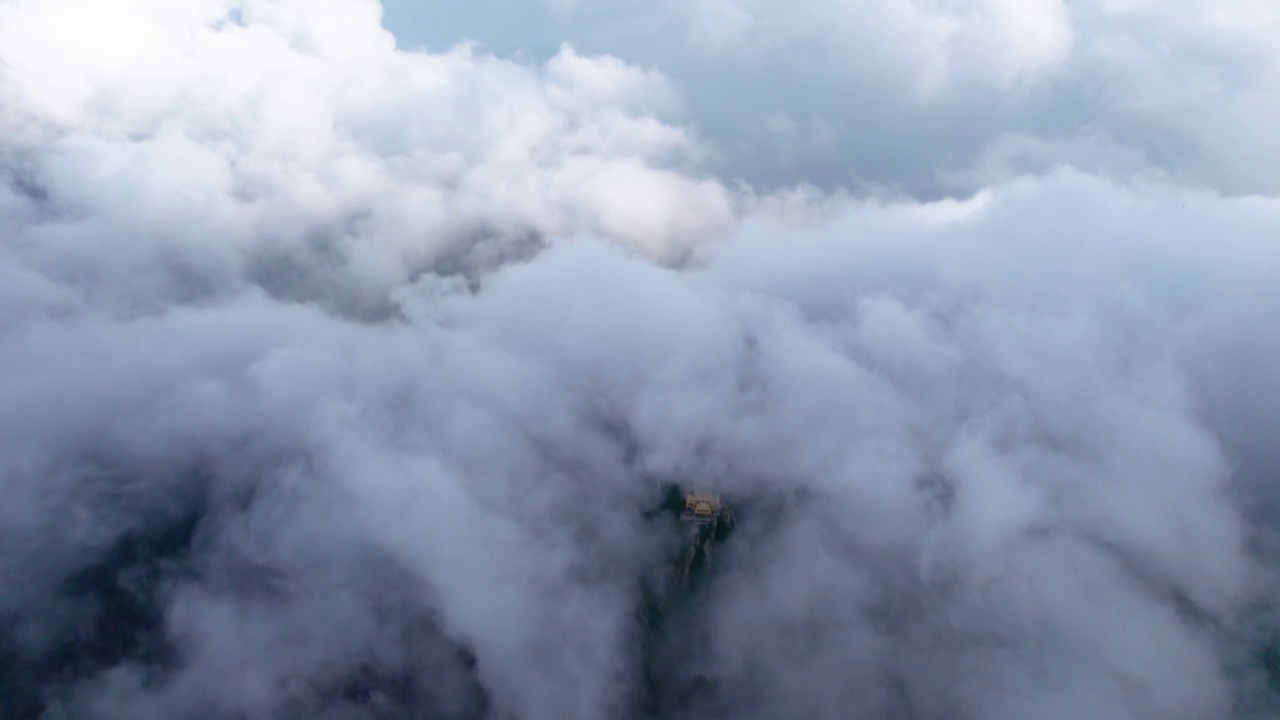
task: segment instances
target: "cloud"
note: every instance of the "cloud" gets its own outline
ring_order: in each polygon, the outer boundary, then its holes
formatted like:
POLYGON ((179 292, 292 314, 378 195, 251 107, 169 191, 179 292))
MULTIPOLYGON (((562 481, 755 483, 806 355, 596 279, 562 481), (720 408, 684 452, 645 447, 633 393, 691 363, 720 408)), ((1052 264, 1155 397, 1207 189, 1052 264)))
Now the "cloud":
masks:
MULTIPOLYGON (((190 4, 9 2, 0 6, 0 498, 0 635, 0 715, 92 718, 243 717, 628 717, 645 694, 638 586, 679 539, 645 516, 669 481, 712 484, 742 505, 742 528, 718 557, 715 580, 678 637, 656 651, 673 683, 709 681, 670 717, 1248 718, 1275 707, 1256 655, 1275 595, 1276 355, 1277 200, 1236 196, 1188 160, 1160 162, 1150 127, 1070 136, 1021 127, 973 164, 910 156, 980 193, 926 202, 884 188, 916 171, 890 153, 885 173, 844 191, 733 185, 708 173, 717 153, 677 72, 563 46, 544 64, 517 64, 466 46, 439 52, 396 50, 372 2, 190 4)), ((896 107, 1064 83, 1102 43, 1090 11, 1196 45, 1253 16, 1223 14, 1217 30, 1199 30, 1138 6, 1012 5, 991 2, 952 16, 921 5, 871 4, 887 52, 897 31, 930 29, 951 44, 898 47, 896 107)), ((699 11, 736 22, 702 50, 789 58, 830 8, 804 4, 778 29, 769 4, 722 4, 699 11)), ((804 158, 848 128, 788 106, 762 126, 790 139, 798 170, 820 176, 804 158)), ((1208 109, 1185 127, 1255 127, 1208 109)), ((886 143, 932 142, 914 115, 886 143)))
POLYGON ((715 181, 687 173, 697 148, 684 130, 653 115, 679 104, 662 75, 606 58, 584 58, 567 47, 542 68, 521 67, 461 48, 439 55, 400 53, 378 23, 377 4, 340 2, 304 13, 289 3, 204 4, 180 11, 135 4, 119 8, 115 34, 103 35, 97 13, 116 13, 111 3, 84 13, 77 3, 9 3, 4 6, 6 115, 3 129, 15 204, 41 216, 7 246, 29 270, 56 282, 85 255, 85 245, 111 241, 111 260, 78 270, 89 278, 73 282, 85 303, 98 301, 85 293, 126 293, 108 304, 157 305, 183 294, 219 298, 249 279, 279 295, 336 304, 351 312, 375 312, 386 290, 450 256, 460 266, 483 265, 550 236, 594 231, 662 258, 677 255, 689 244, 725 233, 733 220, 730 194, 715 181), (185 277, 176 288, 146 272, 161 259, 185 277))
MULTIPOLYGON (((1048 707, 1113 716, 1221 716, 1230 710, 1231 681, 1220 673, 1212 626, 1178 613, 1175 596, 1223 624, 1250 598, 1259 567, 1243 546, 1249 527, 1230 500, 1231 467, 1215 432, 1193 412, 1198 396, 1233 405, 1239 398, 1195 383, 1181 356, 1216 356, 1213 333, 1271 296, 1261 264, 1189 241, 1227 216, 1236 220, 1235 248, 1255 247, 1277 224, 1275 205, 1202 196, 1185 210, 1169 188, 1128 189, 1067 173, 1017 185, 945 221, 913 204, 854 208, 818 232, 746 234, 694 275, 665 270, 593 242, 570 245, 487 278, 478 295, 428 276, 399 294, 404 320, 366 325, 261 297, 109 323, 45 323, 5 343, 7 493, 10 568, 43 566, 51 577, 105 554, 121 537, 199 508, 199 530, 152 591, 164 612, 162 634, 184 660, 157 681, 131 663, 76 687, 77 707, 104 717, 185 714, 207 705, 257 716, 322 702, 329 684, 363 664, 414 674, 399 697, 422 704, 438 673, 460 677, 441 703, 463 708, 479 694, 521 717, 601 717, 624 709, 637 661, 629 630, 633 580, 654 557, 657 538, 638 518, 661 476, 713 480, 738 498, 804 489, 822 502, 795 506, 777 528, 757 527, 727 551, 723 584, 707 605, 711 666, 730 707, 767 716, 786 709, 845 717, 851 704, 867 716, 952 710, 964 717, 1045 716, 1048 707), (1050 213, 1127 220, 1080 235, 1065 224, 1040 225, 1050 213), (468 678, 462 647, 476 657, 475 677, 468 678), (416 646, 396 638, 417 626, 416 646)), ((71 632, 70 621, 29 611, 49 586, 30 581, 7 598, 40 637, 71 632)))
POLYGON ((982 0, 952 9, 919 2, 877 2, 860 8, 817 0, 792 6, 790 11, 768 0, 740 0, 736 2, 694 2, 689 43, 723 45, 724 23, 712 21, 728 19, 728 27, 737 30, 738 41, 732 51, 750 56, 758 63, 760 55, 801 57, 814 62, 829 63, 837 74, 856 77, 868 71, 869 62, 889 60, 896 79, 905 79, 907 91, 925 101, 954 83, 971 77, 1001 85, 1051 72, 1068 57, 1073 42, 1069 11, 1060 0, 1012 3, 1001 0, 982 0), (810 58, 796 52, 799 44, 816 41, 810 58), (848 43, 849 34, 871 42, 848 43))
MULTIPOLYGON (((534 6, 497 14, 475 4, 445 3, 416 11, 403 0, 388 0, 388 26, 409 43, 425 36, 438 46, 473 37, 497 48, 567 39, 584 52, 609 52, 633 62, 656 63, 686 92, 691 116, 715 150, 713 168, 724 177, 742 177, 759 188, 777 189, 808 181, 828 190, 856 185, 889 187, 924 199, 979 191, 983 184, 967 180, 968 174, 1004 157, 1009 144, 1029 136, 1060 152, 1048 153, 1029 166, 1036 173, 1081 160, 1074 149, 1102 138, 1111 147, 1106 165, 1125 165, 1135 155, 1184 184, 1208 186, 1229 194, 1280 192, 1276 143, 1266 119, 1276 114, 1274 87, 1280 60, 1274 5, 1254 0, 1153 2, 969 0, 951 3, 887 0, 852 4, 818 0, 707 0, 661 3, 578 2, 567 14, 544 15, 534 6), (823 128, 823 138, 798 152, 792 136, 762 131, 781 118, 799 127, 823 128)), ((1098 170, 1092 154, 1079 169, 1098 170)))

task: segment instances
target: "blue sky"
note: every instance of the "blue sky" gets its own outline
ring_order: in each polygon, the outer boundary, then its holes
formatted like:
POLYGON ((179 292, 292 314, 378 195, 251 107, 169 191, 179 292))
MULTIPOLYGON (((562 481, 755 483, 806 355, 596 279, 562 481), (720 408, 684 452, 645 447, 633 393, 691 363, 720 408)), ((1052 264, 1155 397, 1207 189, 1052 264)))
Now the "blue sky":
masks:
POLYGON ((414 2, 410 0, 391 0, 383 3, 384 25, 396 35, 401 47, 407 49, 425 45, 437 50, 465 39, 471 39, 483 43, 496 52, 527 44, 544 44, 555 50, 561 41, 571 40, 564 24, 555 22, 549 14, 539 11, 538 4, 516 4, 487 0, 472 2, 414 2))

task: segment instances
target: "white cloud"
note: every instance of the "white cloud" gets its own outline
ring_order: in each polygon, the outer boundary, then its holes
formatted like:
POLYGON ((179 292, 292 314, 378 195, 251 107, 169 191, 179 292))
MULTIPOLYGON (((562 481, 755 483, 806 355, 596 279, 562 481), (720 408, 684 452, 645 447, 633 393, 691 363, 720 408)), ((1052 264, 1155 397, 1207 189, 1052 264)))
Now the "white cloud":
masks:
POLYGON ((1033 137, 1042 142, 1072 144, 1091 137, 1108 138, 1122 157, 1138 155, 1184 184, 1208 186, 1231 194, 1280 193, 1280 154, 1269 119, 1277 114, 1275 86, 1280 65, 1280 28, 1275 4, 1260 0, 1182 0, 1167 2, 965 0, 945 3, 904 0, 843 3, 826 0, 726 0, 653 3, 581 2, 553 18, 541 16, 534 5, 487 15, 455 1, 438 4, 417 27, 403 19, 405 0, 387 0, 389 23, 404 37, 427 32, 440 43, 465 34, 503 47, 531 40, 571 39, 582 52, 608 52, 637 63, 657 63, 686 93, 690 115, 716 149, 714 169, 725 177, 741 176, 759 187, 778 188, 809 181, 827 189, 880 184, 924 197, 976 191, 981 185, 955 184, 960 176, 990 164, 988 147, 998 158, 1009 138, 1033 137), (786 116, 799 126, 826 128, 825 137, 798 149, 791 137, 758 134, 771 118, 786 116))
MULTIPOLYGON (((433 607, 447 636, 472 648, 489 701, 522 717, 592 717, 620 712, 635 672, 629 584, 656 547, 638 512, 657 489, 641 472, 716 481, 737 498, 804 489, 822 502, 794 507, 790 524, 750 527, 729 549, 708 624, 725 703, 766 716, 794 707, 818 717, 846 716, 851 691, 868 717, 897 712, 898 686, 920 706, 969 716, 1049 716, 1042 701, 1099 715, 1227 713, 1232 689, 1208 630, 1174 611, 1172 592, 1226 624, 1252 595, 1259 567, 1242 545, 1249 527, 1233 503, 1226 447, 1195 411, 1203 400, 1236 405, 1236 391, 1198 382, 1196 357, 1231 363, 1220 329, 1275 297, 1265 270, 1278 259, 1264 243, 1280 223, 1277 205, 1188 194, 1167 186, 1127 188, 1073 173, 1011 186, 963 208, 852 204, 810 229, 749 231, 692 274, 660 269, 594 242, 572 244, 489 277, 478 296, 430 277, 399 294, 406 320, 367 326, 262 299, 117 322, 40 322, 4 342, 8 497, 29 498, 5 525, 44 528, 45 545, 16 544, 6 561, 23 564, 37 549, 54 570, 167 512, 191 493, 208 499, 198 581, 179 584, 167 620, 189 661, 169 682, 146 688, 127 672, 82 689, 106 716, 188 712, 215 694, 224 709, 254 713, 310 701, 357 659, 452 673, 441 636, 414 650, 382 636, 433 607), (86 533, 56 531, 70 497, 81 497, 86 533), (1235 230, 1224 246, 1199 240, 1227 220, 1235 230), (631 465, 611 425, 624 428, 638 454, 631 465), (368 568, 367 552, 391 562, 385 573, 368 568), (899 607, 889 626, 877 619, 881 608, 899 607), (375 609, 406 592, 400 610, 375 609), (136 479, 116 486, 106 467, 136 479)), ((10 610, 42 586, 7 595, 10 610)))
POLYGON ((972 79, 1004 85, 1023 79, 1037 79, 1065 61, 1072 47, 1072 31, 1069 12, 1061 0, 1037 0, 1030 2, 987 0, 950 7, 935 3, 889 0, 859 5, 818 0, 784 4, 761 0, 692 3, 689 18, 692 43, 723 47, 727 36, 744 39, 731 44, 737 53, 761 53, 785 63, 790 53, 828 66, 833 73, 865 79, 869 72, 890 71, 892 80, 904 80, 920 100, 927 101, 956 83, 972 79))
MULTIPOLYGON (((937 121, 913 115, 857 141, 907 147, 927 171, 981 191, 969 198, 918 202, 894 184, 914 171, 893 159, 863 187, 830 194, 808 184, 773 193, 704 176, 704 129, 674 124, 694 98, 677 73, 566 47, 542 66, 516 65, 464 46, 439 54, 397 52, 370 2, 229 4, 4 2, 0 15, 0 575, 0 653, 0 700, 82 717, 270 716, 371 717, 412 708, 446 717, 591 718, 625 716, 640 687, 635 583, 672 540, 641 517, 666 479, 712 483, 743 504, 743 527, 727 547, 676 676, 702 671, 715 682, 702 698, 736 717, 1248 717, 1241 699, 1259 683, 1257 668, 1223 669, 1253 650, 1251 604, 1274 599, 1275 417, 1280 203, 1187 185, 1263 187, 1265 147, 1216 165, 1151 131, 1223 128, 1204 148, 1247 142, 1261 126, 1242 114, 1261 74, 1179 88, 1147 58, 1103 78, 1107 93, 1150 73, 1166 85, 1080 109, 1107 128, 1038 133, 1036 123, 997 125, 960 158, 928 157, 931 136, 978 94, 1077 90, 1099 57, 1140 57, 1174 37, 1186 70, 1267 56, 1260 5, 1186 6, 1209 30, 1138 4, 981 3, 958 8, 881 3, 860 8, 868 40, 816 86, 848 89, 846 71, 892 87, 890 108, 949 107, 937 121), (63 675, 51 670, 66 651, 82 662, 63 675), (1214 42, 1238 35, 1238 56, 1214 42), (1193 108, 1207 96, 1231 107, 1193 108)), ((813 69, 839 52, 832 38, 858 24, 815 2, 789 12, 758 2, 702 7, 734 22, 709 50, 813 69)), ((788 141, 799 173, 815 151, 847 164, 845 127, 767 84, 781 107, 754 125, 788 141)))
POLYGON ((544 68, 525 68, 460 48, 444 55, 400 53, 377 23, 377 4, 336 2, 317 9, 278 3, 194 7, 183 12, 123 4, 116 34, 104 35, 99 14, 117 11, 109 2, 77 15, 74 3, 11 3, 3 7, 9 40, 1 44, 10 102, 3 133, 8 154, 24 157, 23 182, 43 193, 52 216, 21 230, 9 247, 36 271, 50 277, 91 244, 110 238, 113 261, 86 269, 102 292, 127 293, 137 305, 169 301, 174 293, 137 274, 162 256, 176 265, 216 263, 223 268, 219 287, 257 273, 264 254, 293 259, 294 287, 271 289, 314 296, 317 284, 345 283, 355 308, 376 304, 378 295, 482 233, 508 246, 523 238, 596 231, 660 257, 726 232, 732 221, 729 194, 714 182, 674 174, 667 168, 696 162, 696 151, 685 131, 652 115, 679 109, 663 76, 608 58, 585 58, 567 47, 544 68), (309 237, 327 248, 326 267, 300 246, 309 237), (87 213, 103 222, 91 227, 78 222, 87 213))

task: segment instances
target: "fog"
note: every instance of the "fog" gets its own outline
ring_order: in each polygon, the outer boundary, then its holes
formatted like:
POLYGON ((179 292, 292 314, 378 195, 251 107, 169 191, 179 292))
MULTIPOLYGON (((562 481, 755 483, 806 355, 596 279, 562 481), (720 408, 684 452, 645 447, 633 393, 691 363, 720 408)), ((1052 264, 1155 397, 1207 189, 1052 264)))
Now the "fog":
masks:
MULTIPOLYGON (((674 667, 710 679, 701 701, 667 716, 759 718, 1257 718, 1278 707, 1262 657, 1275 625, 1280 413, 1279 208, 1266 148, 1234 155, 1209 142, 1166 162, 1134 150, 1129 171, 1071 162, 1010 169, 993 160, 956 196, 883 190, 897 179, 834 187, 820 162, 792 180, 725 169, 715 128, 699 124, 682 70, 558 44, 548 60, 503 59, 476 45, 399 49, 373 1, 6 1, 0 7, 0 717, 24 718, 633 718, 643 679, 638 581, 662 562, 673 538, 647 515, 669 483, 715 488, 743 508, 740 532, 725 546, 674 667)), ((1222 142, 1248 143, 1275 114, 1220 110, 1178 120, 1222 142)), ((1108 33, 1083 23, 1063 46, 1037 44, 1019 71, 1037 76, 1108 33)), ((907 122, 884 132, 891 147, 921 146, 894 168, 957 169, 933 157, 927 133, 907 122)), ((964 82, 1015 83, 1010 69, 965 54, 964 82)), ((1222 37, 1279 39, 1275 27, 1223 24, 1222 37)), ((1172 88, 1181 65, 1145 68, 1172 88)), ((823 162, 857 167, 859 155, 830 151, 823 162)), ((1179 34, 1148 8, 1150 33, 1179 34)), ((1129 130, 1155 145, 1158 132, 1138 123, 1129 130)), ((1028 143, 1060 147, 1028 125, 1028 143)), ((797 11, 794 32, 822 24, 797 11)), ((891 64, 906 78, 924 60, 891 64)), ((877 14, 916 5, 876 2, 877 14)))

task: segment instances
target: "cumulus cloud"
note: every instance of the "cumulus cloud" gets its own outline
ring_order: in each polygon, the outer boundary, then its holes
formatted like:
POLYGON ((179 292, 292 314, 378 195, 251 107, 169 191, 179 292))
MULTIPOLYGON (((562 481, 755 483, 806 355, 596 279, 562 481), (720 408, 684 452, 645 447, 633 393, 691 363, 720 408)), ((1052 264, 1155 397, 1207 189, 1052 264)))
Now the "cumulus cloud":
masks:
POLYGON ((164 609, 158 633, 182 659, 154 680, 139 657, 74 685, 73 706, 105 717, 187 715, 205 707, 264 716, 322 701, 329 683, 363 663, 415 675, 398 697, 476 712, 476 697, 521 717, 604 717, 624 711, 634 677, 632 582, 653 559, 658 539, 639 517, 664 476, 713 482, 736 497, 812 494, 726 551, 724 579, 707 605, 708 648, 695 660, 722 683, 720 701, 736 713, 881 716, 1046 717, 1083 712, 1112 717, 1220 717, 1231 711, 1232 679, 1222 674, 1215 638, 1257 591, 1258 562, 1244 550, 1249 528, 1230 499, 1231 466, 1220 442, 1194 411, 1198 391, 1182 355, 1229 353, 1212 332, 1274 294, 1261 267, 1195 242, 1204 228, 1235 218, 1235 247, 1253 247, 1276 227, 1278 207, 1203 196, 1189 210, 1167 189, 1128 190, 1071 173, 1010 188, 942 221, 914 206, 862 207, 812 233, 746 232, 703 271, 684 276, 590 241, 493 274, 478 293, 430 276, 398 293, 404 319, 370 326, 260 297, 107 324, 63 322, 6 339, 7 569, 40 568, 5 598, 31 653, 74 632, 95 633, 93 604, 71 594, 66 610, 34 604, 80 563, 102 563, 122 539, 197 512, 197 529, 138 592, 164 609), (1117 220, 1108 227, 1024 229, 1051 213, 1117 220))
POLYGON ((634 62, 656 62, 687 91, 691 113, 716 150, 714 168, 726 177, 741 177, 760 187, 778 188, 809 181, 828 189, 856 184, 886 186, 924 199, 981 190, 969 174, 1006 156, 1009 143, 1030 135, 1045 142, 1029 167, 1037 173, 1077 162, 1079 145, 1114 146, 1107 163, 1124 165, 1131 156, 1161 167, 1183 183, 1208 186, 1230 194, 1280 192, 1280 158, 1269 120, 1277 114, 1275 86, 1280 65, 1280 36, 1275 4, 1256 0, 1184 0, 1164 2, 966 0, 946 3, 906 0, 842 3, 829 0, 699 0, 695 2, 577 2, 572 10, 548 16, 537 3, 499 13, 484 3, 441 3, 428 11, 406 0, 387 0, 388 24, 404 39, 427 38, 441 46, 465 36, 485 41, 496 49, 568 38, 585 51, 614 53, 634 62), (797 127, 826 129, 823 138, 798 151, 790 133, 777 133, 778 117, 797 127))
POLYGON ((687 244, 724 234, 732 220, 730 195, 717 182, 676 170, 696 165, 696 148, 685 130, 654 115, 679 106, 663 76, 607 57, 585 58, 567 47, 542 68, 528 69, 462 48, 440 55, 399 53, 379 22, 375 2, 339 2, 312 10, 279 3, 203 3, 177 10, 167 6, 16 2, 3 5, 4 137, 11 181, 6 204, 39 217, 17 229, 8 246, 31 271, 48 279, 76 271, 78 293, 113 293, 112 304, 170 302, 176 294, 217 297, 248 278, 285 297, 341 303, 347 310, 375 311, 386 289, 449 257, 459 268, 483 267, 552 236, 584 231, 600 233, 661 258, 678 255, 687 244), (145 270, 163 262, 201 277, 167 288, 145 270), (102 263, 83 246, 110 241, 110 259, 102 263), (89 256, 93 267, 74 268, 89 256))
MULTIPOLYGON (((1159 163, 1149 126, 1069 137, 1023 125, 972 164, 915 159, 980 193, 926 203, 880 187, 914 171, 891 163, 863 189, 741 187, 708 173, 718 161, 678 71, 562 46, 543 63, 504 61, 475 46, 402 52, 379 25, 379 6, 363 0, 148 3, 11 0, 0 5, 0 618, 0 715, 49 718, 292 717, 603 718, 636 716, 646 693, 663 695, 662 717, 1254 718, 1275 711, 1260 653, 1275 628, 1277 414, 1279 202, 1236 195, 1183 148, 1159 163), (676 637, 650 653, 635 617, 642 583, 680 539, 647 515, 669 482, 712 485, 741 505, 741 530, 718 554, 712 582, 676 637), (646 661, 663 662, 667 687, 645 687, 646 661)), ((866 5, 883 43, 855 51, 891 64, 898 106, 950 102, 979 86, 1032 94, 1076 73, 1085 54, 1127 47, 1088 21, 1092 11, 1199 46, 1225 33, 1266 54, 1243 3, 1202 31, 1141 4, 982 3, 951 12, 916 3, 866 5)), ((702 50, 785 58, 820 87, 836 87, 795 48, 815 36, 817 54, 834 52, 835 8, 805 3, 778 28, 769 3, 718 2, 655 18, 720 27, 702 50)), ((843 127, 789 105, 766 125, 790 137, 798 168, 843 127)), ((1211 108, 1183 127, 1253 129, 1242 117, 1211 108)), ((1162 91, 1123 110, 1137 117, 1173 97, 1162 91)), ((574 18, 592 5, 580 0, 555 10, 574 18)), ((899 141, 929 132, 908 118, 899 141)), ((1231 103, 1258 77, 1242 74, 1231 103)))

